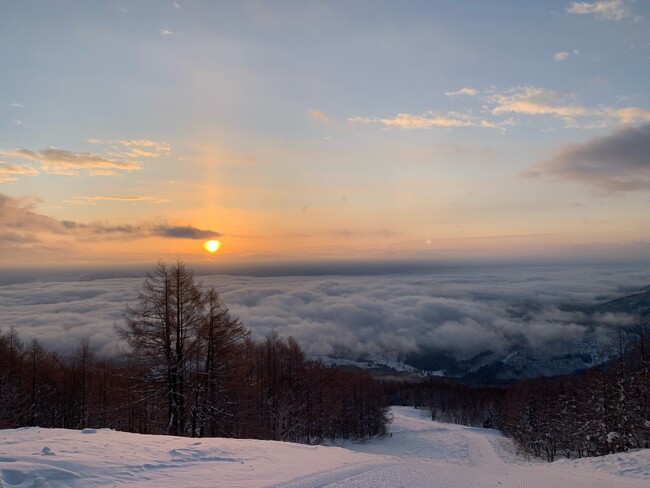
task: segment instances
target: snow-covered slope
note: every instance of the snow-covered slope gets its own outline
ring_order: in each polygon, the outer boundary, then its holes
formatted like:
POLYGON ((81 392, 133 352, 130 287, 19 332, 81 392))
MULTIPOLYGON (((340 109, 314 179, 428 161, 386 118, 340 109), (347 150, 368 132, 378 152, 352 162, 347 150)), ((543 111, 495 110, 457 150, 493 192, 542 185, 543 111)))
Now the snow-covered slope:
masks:
POLYGON ((390 436, 361 443, 342 442, 329 446, 311 446, 265 441, 222 439, 199 439, 136 435, 105 430, 76 431, 33 428, 0 431, 0 486, 5 487, 179 487, 258 487, 271 486, 293 488, 320 487, 504 487, 602 488, 619 487, 647 487, 650 482, 650 449, 596 459, 562 461, 552 464, 527 462, 516 455, 510 442, 496 431, 476 429, 433 422, 422 416, 424 412, 404 407, 393 407, 394 420, 390 436))

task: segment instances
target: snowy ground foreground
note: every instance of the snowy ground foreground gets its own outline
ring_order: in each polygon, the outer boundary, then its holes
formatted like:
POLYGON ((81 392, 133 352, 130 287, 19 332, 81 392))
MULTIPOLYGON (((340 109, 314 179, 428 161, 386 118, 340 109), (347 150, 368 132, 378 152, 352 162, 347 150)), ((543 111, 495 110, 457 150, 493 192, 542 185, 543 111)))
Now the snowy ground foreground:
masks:
POLYGON ((650 487, 650 449, 596 459, 561 461, 552 464, 527 462, 516 456, 509 441, 495 431, 476 429, 432 422, 421 416, 421 412, 410 408, 393 407, 394 422, 391 428, 392 436, 361 443, 345 442, 335 446, 311 446, 265 441, 222 439, 199 439, 136 435, 105 430, 77 431, 35 428, 0 431, 0 486, 5 487, 175 487, 260 487, 269 486, 291 488, 322 487, 424 487, 579 488, 650 487))

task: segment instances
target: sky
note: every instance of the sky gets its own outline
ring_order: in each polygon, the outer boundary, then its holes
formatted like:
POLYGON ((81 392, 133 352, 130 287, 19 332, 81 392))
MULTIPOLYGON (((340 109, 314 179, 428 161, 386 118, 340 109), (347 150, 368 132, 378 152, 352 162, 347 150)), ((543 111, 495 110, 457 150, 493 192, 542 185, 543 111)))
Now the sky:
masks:
POLYGON ((628 0, 577 1, 272 1, 19 1, 2 1, 0 8, 0 268, 147 263, 178 257, 198 264, 369 259, 443 261, 481 260, 650 262, 650 2, 628 0), (210 256, 202 247, 207 238, 221 241, 220 251, 210 256))

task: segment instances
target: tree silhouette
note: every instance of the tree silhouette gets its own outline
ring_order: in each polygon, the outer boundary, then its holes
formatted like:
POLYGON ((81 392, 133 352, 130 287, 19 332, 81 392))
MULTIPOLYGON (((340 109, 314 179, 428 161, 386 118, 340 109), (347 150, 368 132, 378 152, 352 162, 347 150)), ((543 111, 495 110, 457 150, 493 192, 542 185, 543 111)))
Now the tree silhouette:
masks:
POLYGON ((162 388, 162 393, 167 397, 168 413, 167 421, 168 433, 172 435, 184 435, 186 424, 186 385, 188 360, 197 346, 199 333, 204 319, 203 311, 205 299, 198 284, 194 280, 193 274, 180 260, 170 268, 162 262, 148 275, 138 295, 138 303, 135 308, 127 307, 125 314, 125 327, 117 327, 121 337, 130 347, 131 353, 135 358, 149 364, 149 379, 156 385, 162 388))

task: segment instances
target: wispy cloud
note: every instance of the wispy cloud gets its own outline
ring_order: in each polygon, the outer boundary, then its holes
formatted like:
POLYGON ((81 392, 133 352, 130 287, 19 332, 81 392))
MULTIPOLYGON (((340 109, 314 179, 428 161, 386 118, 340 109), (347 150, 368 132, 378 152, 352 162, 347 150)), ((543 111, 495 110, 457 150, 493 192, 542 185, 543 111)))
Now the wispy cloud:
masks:
POLYGON ((455 91, 445 92, 445 95, 449 97, 460 96, 464 95, 467 96, 475 96, 479 93, 476 89, 469 87, 465 87, 455 91))
MULTIPOLYGON (((477 111, 475 107, 446 112, 428 111, 421 113, 400 113, 392 117, 374 117, 360 116, 348 118, 349 122, 379 124, 388 128, 419 129, 436 127, 449 128, 476 127, 504 130, 511 126, 517 125, 521 122, 515 117, 524 116, 548 117, 561 119, 565 127, 582 128, 600 128, 618 124, 630 124, 650 121, 650 110, 642 107, 614 107, 608 106, 588 107, 578 104, 573 95, 564 93, 558 90, 534 86, 519 86, 501 90, 492 88, 482 92, 472 88, 464 88, 444 94, 450 97, 465 96, 470 97, 474 104, 481 104, 477 111)), ((580 53, 574 49, 573 54, 580 53)))
POLYGON ((619 108, 602 106, 591 108, 575 103, 573 97, 556 90, 532 86, 512 87, 502 92, 488 93, 484 99, 490 104, 490 110, 494 115, 513 114, 540 116, 550 116, 562 119, 566 127, 580 127, 585 128, 606 127, 614 124, 650 121, 650 110, 638 107, 629 107, 619 108))
POLYGON ((160 29, 160 31, 159 31, 162 36, 170 36, 174 34, 174 32, 170 30, 166 29, 160 29))
POLYGON ((131 139, 129 140, 118 140, 117 142, 126 146, 133 147, 137 147, 156 148, 158 152, 164 153, 168 153, 171 148, 169 144, 143 139, 131 139))
POLYGON ((554 60, 557 62, 559 62, 567 60, 569 56, 569 52, 563 51, 562 52, 558 52, 553 55, 554 60))
POLYGON ((431 111, 421 114, 416 114, 402 113, 392 118, 379 118, 355 117, 348 119, 352 123, 372 123, 381 124, 388 127, 392 127, 404 129, 419 129, 435 127, 449 128, 458 127, 478 127, 498 129, 503 129, 503 126, 484 118, 480 118, 470 114, 455 112, 451 112, 443 114, 431 111))
POLYGON ((111 174, 116 171, 133 171, 141 169, 140 163, 135 161, 112 159, 88 152, 77 152, 56 148, 49 148, 36 151, 20 148, 7 151, 0 151, 0 154, 10 155, 16 157, 39 163, 45 172, 68 175, 77 175, 82 169, 89 174, 100 174, 95 171, 111 172, 111 174))
POLYGON ((592 113, 587 109, 575 104, 568 103, 568 97, 557 90, 543 88, 531 86, 520 87, 512 88, 504 92, 489 95, 487 98, 492 104, 491 112, 495 115, 500 115, 506 113, 512 113, 534 115, 551 115, 559 117, 565 120, 571 120, 576 117, 589 115, 592 113))
POLYGON ((331 125, 335 124, 334 120, 325 114, 318 110, 314 109, 310 109, 309 114, 312 120, 317 122, 322 123, 329 125, 331 125))
POLYGON ((620 108, 604 107, 599 113, 611 119, 618 120, 619 123, 624 124, 630 124, 639 122, 650 121, 650 109, 646 109, 638 107, 630 107, 620 108))
POLYGON ((106 146, 106 150, 112 155, 118 157, 132 158, 145 157, 157 157, 171 154, 171 144, 143 139, 102 140, 93 138, 86 141, 90 144, 106 146))
POLYGON ((141 158, 154 158, 171 154, 171 144, 142 139, 106 140, 90 139, 86 142, 93 145, 102 146, 100 152, 74 151, 52 147, 40 150, 32 150, 24 148, 18 148, 7 150, 0 149, 0 154, 9 160, 0 166, 0 178, 14 178, 19 175, 30 175, 39 174, 36 168, 18 163, 22 161, 29 161, 34 165, 38 165, 41 172, 46 173, 75 176, 82 174, 93 176, 109 176, 142 169, 141 158), (10 173, 15 176, 2 176, 10 173))
POLYGON ((5 234, 13 236, 15 240, 26 241, 35 240, 34 233, 42 232, 58 234, 66 232, 66 226, 65 221, 61 221, 45 215, 37 211, 36 206, 40 201, 32 198, 14 198, 0 193, 0 228, 4 229, 5 234))
POLYGON ((637 21, 640 17, 632 12, 628 3, 623 0, 601 0, 603 1, 586 2, 572 1, 565 11, 570 14, 587 15, 593 15, 596 19, 606 21, 620 21, 629 18, 637 21))
POLYGON ((170 200, 151 196, 105 196, 97 195, 95 196, 77 196, 66 200, 67 203, 78 204, 95 204, 100 201, 110 201, 130 203, 137 203, 144 202, 156 204, 164 203, 170 200))
POLYGON ((13 181, 17 179, 16 176, 27 175, 35 175, 40 173, 35 169, 30 166, 19 164, 11 163, 0 161, 0 182, 5 181, 13 181))
POLYGON ((610 194, 629 191, 650 190, 650 123, 637 128, 631 127, 620 129, 607 136, 594 138, 583 144, 565 146, 555 153, 551 159, 535 163, 523 176, 537 177, 541 176, 560 180, 564 180, 591 186, 600 194, 610 194))
POLYGON ((574 49, 571 51, 565 51, 557 52, 553 55, 553 59, 557 62, 567 61, 566 60, 571 56, 576 56, 580 54, 580 52, 578 49, 574 49))

